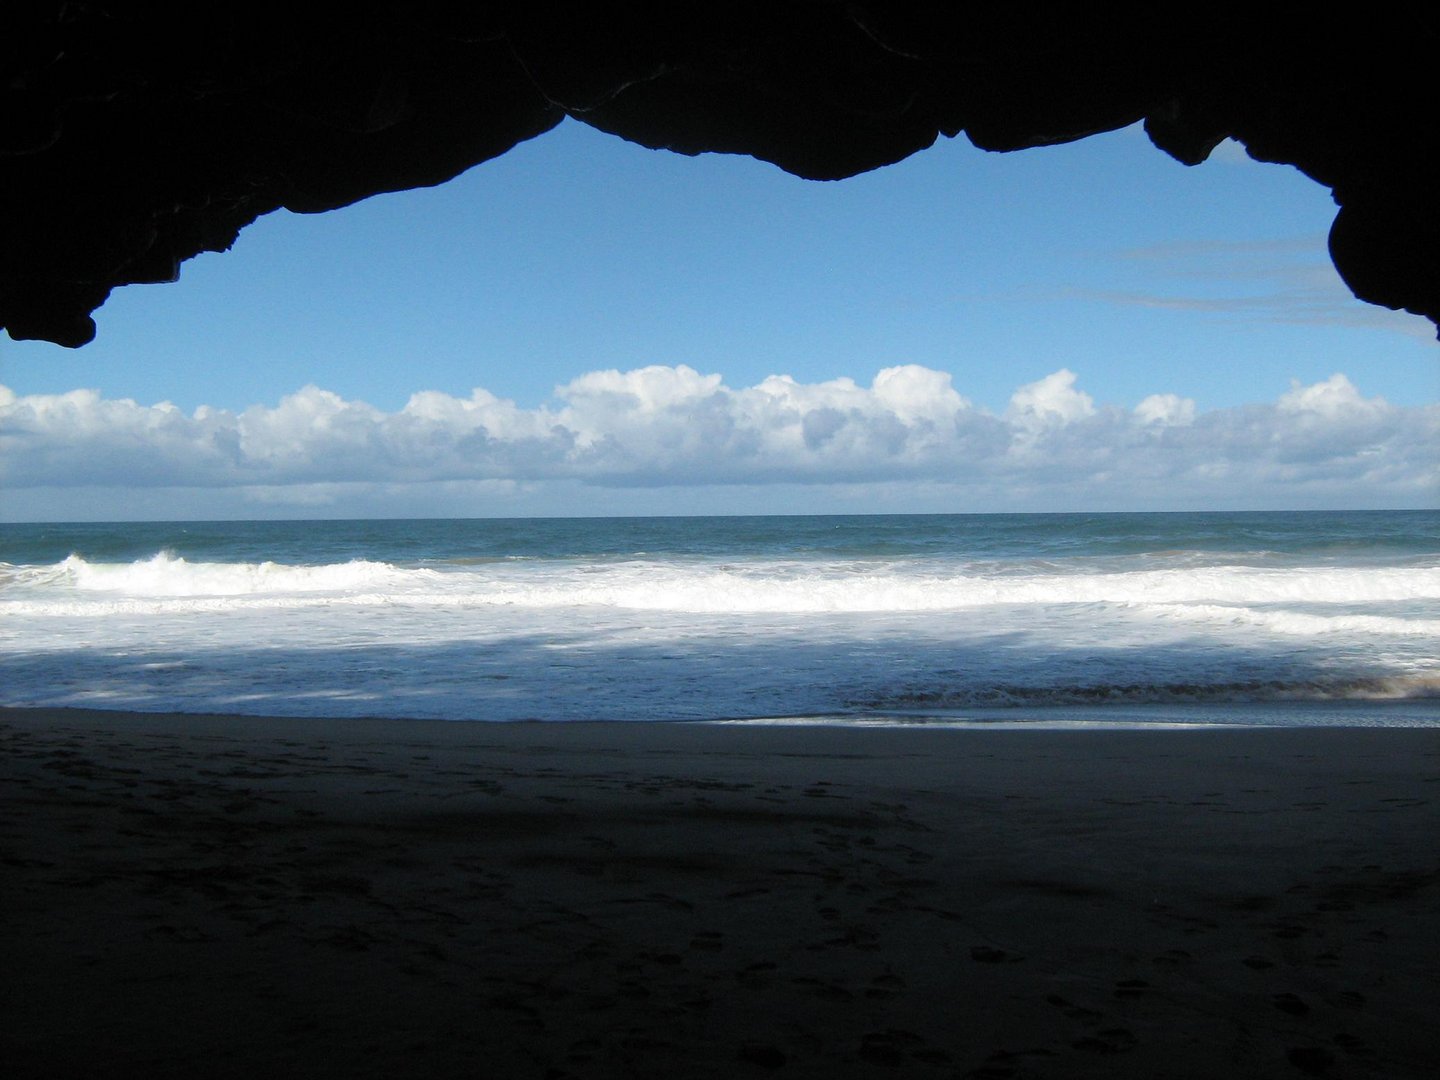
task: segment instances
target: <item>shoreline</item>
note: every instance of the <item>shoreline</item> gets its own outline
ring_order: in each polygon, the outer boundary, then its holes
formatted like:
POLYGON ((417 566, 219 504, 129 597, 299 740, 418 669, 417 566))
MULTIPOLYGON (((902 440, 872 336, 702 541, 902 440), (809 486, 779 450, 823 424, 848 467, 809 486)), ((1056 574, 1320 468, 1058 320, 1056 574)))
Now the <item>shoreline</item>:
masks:
POLYGON ((473 722, 0 709, 2 912, 14 942, 0 1030, 0 1061, 12 1077, 52 1076, 108 1060, 117 1076, 390 1075, 560 1077, 1005 1077, 1422 1076, 1439 1056, 1440 964, 1440 729, 1331 727, 1072 731, 643 722, 473 722))
POLYGON ((1440 729, 1440 696, 1213 702, 1107 702, 876 711, 872 713, 816 713, 652 719, 484 719, 471 717, 254 713, 221 710, 143 709, 128 707, 0 705, 0 722, 6 717, 161 717, 232 722, 284 723, 289 722, 423 724, 474 726, 709 726, 748 729, 776 727, 912 731, 1089 730, 1235 730, 1255 728, 1273 730, 1379 729, 1398 730, 1440 729))

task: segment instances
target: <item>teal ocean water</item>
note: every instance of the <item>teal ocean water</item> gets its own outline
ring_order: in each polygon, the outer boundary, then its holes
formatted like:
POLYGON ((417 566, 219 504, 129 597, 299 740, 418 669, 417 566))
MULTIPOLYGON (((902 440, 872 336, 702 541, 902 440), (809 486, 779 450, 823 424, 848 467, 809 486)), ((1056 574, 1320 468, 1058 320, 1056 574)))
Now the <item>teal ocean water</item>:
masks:
POLYGON ((1440 724, 1440 512, 1409 512, 988 515, 138 523, 0 525, 0 705, 476 720, 728 720, 884 724, 1440 724))

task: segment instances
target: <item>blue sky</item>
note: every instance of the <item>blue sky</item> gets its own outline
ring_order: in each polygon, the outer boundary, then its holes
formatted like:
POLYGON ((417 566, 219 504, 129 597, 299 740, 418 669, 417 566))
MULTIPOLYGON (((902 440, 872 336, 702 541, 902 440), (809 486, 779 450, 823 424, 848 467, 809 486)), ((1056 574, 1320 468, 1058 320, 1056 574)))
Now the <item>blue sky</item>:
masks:
POLYGON ((1436 494, 1438 355, 1430 323, 1355 302, 1329 265, 1324 237, 1335 210, 1327 191, 1289 168, 1253 163, 1231 144, 1190 170, 1155 150, 1137 128, 1058 147, 997 156, 952 139, 890 168, 838 183, 804 182, 752 159, 655 153, 571 122, 439 188, 381 196, 328 215, 271 214, 243 233, 232 252, 189 261, 178 284, 120 289, 97 314, 98 341, 76 352, 41 343, 0 344, 0 518, 586 513, 1192 508, 1231 506, 1430 505, 1436 494), (1160 454, 1165 467, 1116 466, 1122 458, 1160 454))

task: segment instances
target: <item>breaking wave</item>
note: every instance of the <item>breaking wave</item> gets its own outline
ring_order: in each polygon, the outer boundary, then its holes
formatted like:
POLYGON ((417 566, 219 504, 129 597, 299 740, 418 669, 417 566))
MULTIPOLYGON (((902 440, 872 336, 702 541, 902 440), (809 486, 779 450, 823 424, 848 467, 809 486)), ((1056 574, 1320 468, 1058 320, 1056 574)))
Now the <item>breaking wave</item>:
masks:
POLYGON ((545 609, 587 607, 713 614, 924 613, 1003 605, 1072 605, 1077 604, 1186 606, 1193 617, 1248 620, 1285 632, 1312 633, 1335 629, 1436 633, 1435 621, 1364 615, 1329 616, 1314 613, 1255 610, 1257 606, 1367 605, 1440 599, 1440 567, 1257 567, 1245 565, 1095 571, 1043 563, 1019 571, 1014 564, 957 563, 948 567, 922 561, 824 563, 796 561, 549 563, 542 565, 499 562, 452 564, 442 568, 408 567, 360 559, 324 565, 190 562, 166 551, 131 563, 93 563, 74 555, 47 567, 0 566, 0 604, 14 613, 34 616, 307 607, 316 605, 509 606, 545 609))

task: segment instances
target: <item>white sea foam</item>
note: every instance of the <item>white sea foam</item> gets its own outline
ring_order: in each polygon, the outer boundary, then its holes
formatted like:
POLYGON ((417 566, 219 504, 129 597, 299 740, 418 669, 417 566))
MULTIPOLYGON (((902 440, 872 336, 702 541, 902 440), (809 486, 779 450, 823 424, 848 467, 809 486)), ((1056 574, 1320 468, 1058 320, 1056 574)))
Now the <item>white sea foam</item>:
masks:
POLYGON ((1398 635, 1431 637, 1440 642, 1440 620, 1359 614, 1324 615, 1286 610, 1255 609, 1232 605, 1197 604, 1185 605, 1168 605, 1163 614, 1168 617, 1260 628, 1271 632, 1304 637, 1325 634, 1398 635))
MULTIPOLYGON (((360 560, 311 567, 263 563, 194 563, 164 552, 130 563, 93 563, 74 555, 51 567, 7 568, 0 597, 7 611, 28 616, 221 611, 344 605, 350 606, 479 607, 499 605, 544 609, 596 607, 709 614, 902 613, 940 612, 999 605, 1190 605, 1198 617, 1258 620, 1287 631, 1279 615, 1249 610, 1252 605, 1358 605, 1440 599, 1440 567, 1316 567, 1283 569, 1246 566, 1055 572, 1053 563, 1023 574, 978 563, 940 567, 924 562, 812 563, 795 561, 741 562, 491 563, 440 570, 360 560)), ((1434 623, 1352 616, 1348 625, 1311 615, 1293 615, 1287 632, 1308 633, 1339 629, 1435 633, 1434 623)))

